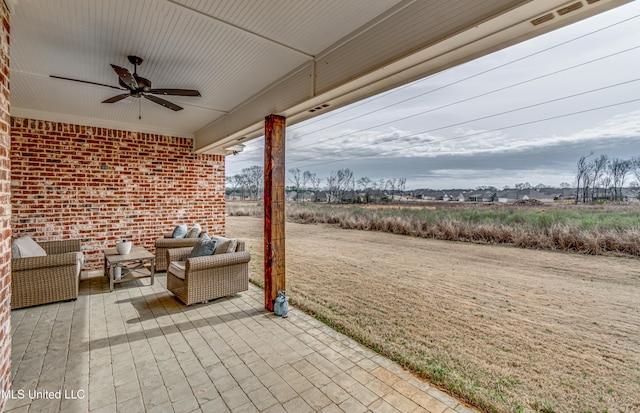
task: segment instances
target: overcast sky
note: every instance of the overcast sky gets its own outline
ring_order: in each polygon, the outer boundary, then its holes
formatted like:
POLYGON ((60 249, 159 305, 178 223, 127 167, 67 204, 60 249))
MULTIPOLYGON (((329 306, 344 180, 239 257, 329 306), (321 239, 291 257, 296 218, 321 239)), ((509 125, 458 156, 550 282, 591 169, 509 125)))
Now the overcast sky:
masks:
MULTIPOLYGON (((556 186, 563 182, 574 183, 576 161, 591 152, 627 159, 640 155, 640 0, 629 4, 388 92, 287 128, 286 169, 298 168, 326 177, 333 170, 351 168, 357 178, 365 176, 375 179, 406 178, 408 188, 472 188, 482 184, 501 188, 523 182, 556 186)), ((234 175, 253 165, 262 165, 264 139, 260 138, 248 143, 243 154, 227 157, 227 175, 234 175)))

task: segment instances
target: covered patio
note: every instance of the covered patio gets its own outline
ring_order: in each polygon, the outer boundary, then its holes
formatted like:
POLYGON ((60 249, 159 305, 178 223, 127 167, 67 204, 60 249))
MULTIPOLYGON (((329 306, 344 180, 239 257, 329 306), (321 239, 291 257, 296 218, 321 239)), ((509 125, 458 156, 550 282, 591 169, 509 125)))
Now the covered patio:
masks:
POLYGON ((440 0, 277 1, 112 0, 96 1, 5 0, 0 4, 1 32, 0 215, 3 230, 0 245, 0 388, 0 411, 392 411, 465 412, 469 409, 388 361, 294 309, 287 321, 270 314, 278 290, 286 287, 284 220, 286 127, 623 4, 629 0, 495 0, 479 2, 440 0), (141 281, 120 286, 112 294, 102 273, 103 251, 122 238, 153 251, 155 239, 178 223, 200 223, 210 233, 225 234, 225 157, 242 150, 244 142, 265 135, 264 292, 251 287, 249 292, 189 307, 181 305, 168 293, 162 273, 153 287, 141 281), (80 239, 86 259, 78 300, 11 311, 11 238, 28 235, 37 241, 80 239))
POLYGON ((144 412, 367 412, 395 412, 468 413, 474 411, 395 364, 296 309, 285 319, 263 311, 263 292, 252 286, 248 292, 202 304, 187 307, 179 303, 165 288, 166 277, 161 274, 152 287, 147 280, 121 285, 111 294, 106 277, 95 277, 82 281, 80 295, 77 301, 38 306, 14 311, 12 315, 12 383, 14 398, 7 401, 5 411, 12 412, 144 412), (25 390, 24 398, 18 397, 18 389, 25 390), (49 394, 27 394, 38 390, 49 394))

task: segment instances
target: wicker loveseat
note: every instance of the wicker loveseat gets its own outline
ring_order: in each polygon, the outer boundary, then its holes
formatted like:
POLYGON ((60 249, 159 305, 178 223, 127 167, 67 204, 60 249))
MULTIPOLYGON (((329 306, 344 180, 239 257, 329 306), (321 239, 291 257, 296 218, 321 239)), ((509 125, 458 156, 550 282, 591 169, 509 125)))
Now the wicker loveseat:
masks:
POLYGON ((80 240, 71 240, 40 242, 39 245, 46 251, 47 255, 34 257, 20 258, 13 258, 11 262, 12 268, 12 281, 11 308, 15 309, 60 301, 77 299, 80 279, 78 261, 81 248, 80 240))
POLYGON ((176 249, 172 249, 167 252, 167 262, 184 262, 184 278, 173 274, 173 267, 169 266, 167 273, 167 289, 173 293, 180 301, 187 305, 204 302, 248 290, 248 264, 250 260, 250 253, 245 250, 245 245, 244 241, 238 241, 235 252, 191 258, 187 258, 192 249, 191 247, 176 249))

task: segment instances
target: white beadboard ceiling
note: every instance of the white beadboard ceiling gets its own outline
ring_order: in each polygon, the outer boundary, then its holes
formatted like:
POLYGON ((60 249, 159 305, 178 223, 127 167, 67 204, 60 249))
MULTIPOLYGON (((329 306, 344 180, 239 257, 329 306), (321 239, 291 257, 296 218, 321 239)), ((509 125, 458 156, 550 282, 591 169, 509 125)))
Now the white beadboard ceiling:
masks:
POLYGON ((619 5, 628 0, 411 0, 24 0, 9 0, 11 32, 10 67, 12 116, 67 122, 194 138, 196 152, 227 154, 225 148, 261 135, 263 118, 272 113, 287 116, 289 125, 515 43, 619 5), (151 80, 154 88, 182 88, 199 90, 202 97, 162 97, 185 108, 177 113, 147 100, 130 98, 109 105, 100 101, 124 92, 106 87, 50 78, 54 75, 117 86, 119 80, 110 63, 133 70, 126 55, 137 55, 144 59, 137 73, 151 80), (531 20, 544 16, 543 23, 534 25, 531 20))

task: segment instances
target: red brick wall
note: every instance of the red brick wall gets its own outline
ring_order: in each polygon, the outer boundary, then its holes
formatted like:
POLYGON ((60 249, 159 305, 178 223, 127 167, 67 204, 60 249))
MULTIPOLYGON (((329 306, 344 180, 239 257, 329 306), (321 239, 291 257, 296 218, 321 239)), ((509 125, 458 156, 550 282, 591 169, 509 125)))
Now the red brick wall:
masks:
POLYGON ((103 264, 102 249, 115 247, 115 241, 126 238, 153 251, 154 240, 163 233, 171 231, 177 223, 199 223, 209 232, 225 234, 225 160, 221 155, 192 155, 192 139, 18 118, 12 118, 11 139, 12 146, 11 159, 11 203, 13 210, 11 221, 15 236, 29 234, 36 240, 47 240, 80 238, 87 259, 85 269, 100 269, 103 264))
MULTIPOLYGON (((10 246, 12 233, 10 224, 11 216, 11 205, 10 198, 11 194, 10 181, 11 164, 9 159, 10 147, 10 134, 9 75, 9 14, 3 1, 0 5, 0 18, 1 22, 0 29, 0 231, 1 235, 0 244, 0 388, 6 391, 10 389, 11 357, 11 332, 10 305, 11 255, 10 246)), ((4 411, 5 399, 0 397, 0 411, 4 411)))

